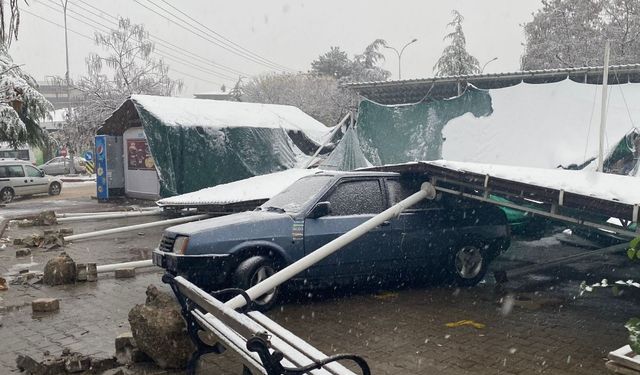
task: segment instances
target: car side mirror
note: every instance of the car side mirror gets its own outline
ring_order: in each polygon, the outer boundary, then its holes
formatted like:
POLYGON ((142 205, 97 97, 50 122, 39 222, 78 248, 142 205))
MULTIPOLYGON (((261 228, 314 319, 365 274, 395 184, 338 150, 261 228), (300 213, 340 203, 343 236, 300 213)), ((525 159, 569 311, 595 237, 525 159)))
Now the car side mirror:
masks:
POLYGON ((321 201, 323 202, 318 202, 308 215, 308 217, 314 219, 329 215, 331 212, 331 206, 330 202, 326 201, 321 201))
POLYGON ((45 177, 45 172, 41 170, 40 171, 40 175, 41 177, 45 177))

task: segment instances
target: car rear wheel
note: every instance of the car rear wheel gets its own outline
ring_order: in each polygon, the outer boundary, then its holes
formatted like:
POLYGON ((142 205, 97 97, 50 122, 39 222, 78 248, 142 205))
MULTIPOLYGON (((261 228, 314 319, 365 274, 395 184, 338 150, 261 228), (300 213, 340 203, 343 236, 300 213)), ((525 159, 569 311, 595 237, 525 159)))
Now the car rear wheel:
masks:
POLYGON ((13 189, 9 188, 5 188, 0 191, 0 201, 5 202, 3 203, 8 203, 12 201, 15 195, 13 189))
POLYGON ((61 192, 61 186, 59 183, 55 182, 53 182, 49 187, 49 195, 59 195, 61 192))
POLYGON ((449 264, 449 269, 453 279, 454 284, 460 286, 474 286, 480 282, 484 277, 488 268, 489 260, 481 247, 474 245, 464 245, 455 248, 449 264))
MULTIPOLYGON (((233 277, 234 287, 246 290, 264 280, 277 272, 277 268, 274 262, 266 256, 253 256, 241 262, 234 273, 233 277)), ((279 294, 280 288, 276 287, 253 301, 255 309, 259 311, 266 311, 274 306, 279 294)))

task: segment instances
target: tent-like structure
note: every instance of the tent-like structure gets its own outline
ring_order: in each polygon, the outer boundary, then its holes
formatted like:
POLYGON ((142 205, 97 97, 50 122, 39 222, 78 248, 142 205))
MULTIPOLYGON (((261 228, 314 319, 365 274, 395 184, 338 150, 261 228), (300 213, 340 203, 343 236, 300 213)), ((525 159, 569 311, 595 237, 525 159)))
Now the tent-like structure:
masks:
POLYGON ((133 140, 123 139, 125 183, 129 172, 147 169, 157 173, 160 197, 186 193, 228 182, 279 171, 303 165, 329 134, 331 130, 299 109, 291 106, 140 95, 133 95, 107 120, 97 134, 127 138, 128 130, 139 129, 133 140))

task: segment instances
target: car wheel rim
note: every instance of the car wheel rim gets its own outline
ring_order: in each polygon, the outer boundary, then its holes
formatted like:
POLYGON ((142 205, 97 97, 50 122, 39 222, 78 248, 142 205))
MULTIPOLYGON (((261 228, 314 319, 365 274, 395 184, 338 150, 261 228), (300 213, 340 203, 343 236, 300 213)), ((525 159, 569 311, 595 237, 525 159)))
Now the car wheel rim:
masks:
POLYGON ((57 184, 53 184, 51 187, 51 193, 54 195, 58 195, 60 193, 60 189, 58 185, 57 184))
POLYGON ((4 190, 2 193, 2 200, 3 202, 7 202, 11 201, 12 197, 11 191, 9 190, 4 190))
POLYGON ((473 279, 479 275, 483 266, 483 258, 479 249, 472 246, 465 246, 456 253, 455 260, 455 266, 457 274, 464 279, 473 279))
MULTIPOLYGON (((252 278, 250 283, 251 287, 261 282, 269 277, 275 273, 275 271, 272 267, 268 266, 261 266, 254 274, 252 278)), ((255 299, 255 302, 261 305, 267 304, 271 302, 275 296, 277 290, 274 288, 259 298, 255 299)))

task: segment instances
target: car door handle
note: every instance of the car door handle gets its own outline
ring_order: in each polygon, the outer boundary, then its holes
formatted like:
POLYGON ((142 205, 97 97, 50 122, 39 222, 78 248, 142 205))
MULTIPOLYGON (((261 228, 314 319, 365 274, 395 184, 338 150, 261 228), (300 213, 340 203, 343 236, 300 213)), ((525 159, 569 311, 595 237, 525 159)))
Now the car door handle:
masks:
POLYGON ((378 226, 387 226, 391 224, 391 222, 387 220, 383 222, 378 226))
POLYGON ((25 179, 24 182, 27 183, 29 181, 25 179))

